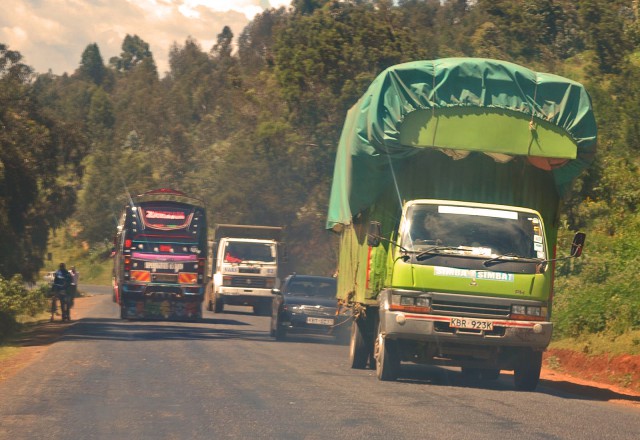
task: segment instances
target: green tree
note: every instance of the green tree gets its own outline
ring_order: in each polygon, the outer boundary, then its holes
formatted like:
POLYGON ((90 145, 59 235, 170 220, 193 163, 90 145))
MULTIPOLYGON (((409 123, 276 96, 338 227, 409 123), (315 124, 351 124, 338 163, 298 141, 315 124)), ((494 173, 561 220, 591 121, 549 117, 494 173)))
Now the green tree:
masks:
POLYGON ((274 61, 275 29, 282 24, 287 16, 286 10, 282 7, 277 10, 271 9, 255 16, 253 20, 243 29, 238 39, 238 54, 239 62, 246 73, 253 74, 266 68, 271 69, 274 65, 274 61))
POLYGON ((149 48, 149 44, 142 40, 139 36, 127 34, 123 42, 120 57, 112 57, 109 62, 116 70, 121 72, 130 71, 139 64, 143 62, 151 63, 155 65, 153 61, 153 56, 149 48))
POLYGON ((47 111, 34 95, 33 69, 21 62, 22 57, 18 52, 9 50, 6 45, 0 44, 0 243, 0 275, 7 277, 20 273, 26 280, 31 280, 43 264, 43 255, 46 248, 49 230, 60 225, 73 212, 78 180, 81 173, 80 163, 86 151, 83 137, 73 124, 60 120, 56 114, 47 111))
POLYGON ((580 0, 579 5, 579 12, 584 25, 587 38, 587 47, 595 51, 599 69, 604 73, 619 73, 628 50, 630 46, 624 32, 624 24, 623 17, 619 14, 621 2, 604 0, 580 0))
POLYGON ((86 47, 82 54, 80 65, 77 71, 78 77, 85 80, 90 81, 97 85, 101 85, 107 73, 100 51, 97 44, 93 43, 86 47))
POLYGON ((99 243, 111 240, 115 232, 121 210, 130 195, 136 195, 155 187, 156 183, 153 175, 152 154, 140 149, 139 140, 133 131, 121 146, 114 148, 109 145, 104 145, 87 160, 85 177, 83 181, 83 188, 79 196, 79 202, 76 217, 82 227, 79 237, 93 243, 99 243))

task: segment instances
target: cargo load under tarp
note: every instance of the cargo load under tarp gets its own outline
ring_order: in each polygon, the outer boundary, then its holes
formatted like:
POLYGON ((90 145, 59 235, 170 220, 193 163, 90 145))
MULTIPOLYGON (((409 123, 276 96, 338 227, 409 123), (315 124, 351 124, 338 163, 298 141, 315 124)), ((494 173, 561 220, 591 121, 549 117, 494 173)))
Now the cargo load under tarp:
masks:
MULTIPOLYGON (((571 183, 592 161, 595 153, 597 130, 589 96, 581 84, 556 75, 535 72, 512 63, 487 59, 469 58, 450 58, 441 60, 411 62, 390 67, 379 75, 360 99, 348 112, 338 147, 328 215, 327 228, 336 229, 351 223, 353 216, 367 208, 384 192, 395 191, 399 198, 405 198, 399 179, 411 180, 402 174, 406 164, 413 163, 410 173, 416 173, 415 161, 426 163, 425 174, 433 184, 446 179, 449 193, 440 184, 433 197, 518 205, 525 204, 514 195, 513 187, 518 186, 522 173, 537 175, 535 179, 522 179, 528 182, 539 182, 549 209, 527 200, 525 205, 535 207, 548 216, 556 215, 553 201, 567 192, 571 183), (511 166, 493 169, 486 166, 488 160, 497 164, 507 163, 511 166), (498 195, 500 188, 504 189, 504 199, 498 195), (485 173, 490 179, 483 179, 480 173, 485 173), (454 160, 461 165, 448 165, 454 160), (543 184, 551 180, 551 188, 543 184), (462 191, 475 194, 458 194, 462 191)), ((528 188, 523 194, 535 193, 528 188)))

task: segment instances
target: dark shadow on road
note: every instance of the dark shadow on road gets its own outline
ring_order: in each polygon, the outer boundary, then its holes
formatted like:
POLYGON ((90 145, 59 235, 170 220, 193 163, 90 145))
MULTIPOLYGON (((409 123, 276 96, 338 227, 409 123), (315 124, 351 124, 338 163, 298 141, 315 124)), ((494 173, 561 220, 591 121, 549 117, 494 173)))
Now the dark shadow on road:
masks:
POLYGON ((226 328, 217 328, 202 324, 213 324, 229 326, 250 326, 250 324, 229 319, 204 319, 198 322, 133 321, 107 318, 86 318, 78 321, 64 331, 60 337, 60 341, 82 341, 103 340, 138 342, 147 342, 173 340, 216 340, 225 339, 264 340, 268 338, 268 333, 258 330, 238 330, 226 328))
POLYGON ((596 386, 578 384, 570 382, 564 381, 541 380, 539 385, 538 392, 543 392, 557 397, 601 401, 618 401, 636 404, 640 404, 640 396, 613 391, 613 390, 596 386))
POLYGON ((282 343, 293 343, 318 344, 341 345, 345 345, 345 344, 336 339, 334 335, 323 334, 301 333, 287 333, 284 339, 277 342, 273 337, 271 338, 273 342, 282 343))
MULTIPOLYGON (((230 315, 251 316, 261 316, 254 313, 251 308, 247 308, 246 311, 242 310, 228 310, 226 307, 222 313, 230 315)), ((269 316, 266 317, 269 318, 269 316)))
MULTIPOLYGON (((441 367, 410 364, 403 364, 401 375, 397 382, 437 386, 449 386, 475 388, 499 391, 506 391, 517 392, 513 384, 513 375, 502 373, 499 380, 482 380, 464 375, 459 371, 441 367)), ((605 388, 562 381, 554 381, 541 379, 536 392, 567 399, 573 399, 599 401, 605 402, 616 401, 634 404, 640 404, 640 396, 618 392, 605 388)))

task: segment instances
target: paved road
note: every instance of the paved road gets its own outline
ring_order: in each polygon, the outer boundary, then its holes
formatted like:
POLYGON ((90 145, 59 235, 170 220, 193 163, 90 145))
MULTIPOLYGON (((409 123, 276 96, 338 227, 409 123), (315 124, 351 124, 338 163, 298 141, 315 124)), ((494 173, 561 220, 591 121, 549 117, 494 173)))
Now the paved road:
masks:
POLYGON ((0 384, 0 439, 225 439, 495 439, 499 438, 534 439, 640 439, 640 409, 588 400, 541 386, 536 393, 515 392, 509 377, 482 387, 465 381, 457 371, 408 365, 400 382, 380 383, 371 370, 352 370, 347 367, 348 348, 321 337, 299 337, 275 343, 268 335, 268 318, 254 316, 241 306, 221 315, 206 312, 203 323, 137 322, 121 321, 109 294, 102 294, 87 317, 70 326, 60 341, 54 344, 33 364, 0 384))

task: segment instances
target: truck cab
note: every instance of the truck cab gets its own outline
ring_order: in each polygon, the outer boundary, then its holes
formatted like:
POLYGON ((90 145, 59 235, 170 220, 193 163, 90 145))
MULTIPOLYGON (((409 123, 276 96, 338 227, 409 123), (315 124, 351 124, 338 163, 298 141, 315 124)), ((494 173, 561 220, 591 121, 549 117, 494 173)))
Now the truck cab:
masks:
POLYGON ((541 354, 550 342, 553 326, 550 320, 550 309, 552 274, 547 258, 550 253, 542 217, 535 210, 508 206, 455 201, 422 199, 407 202, 404 207, 395 245, 390 246, 388 280, 378 296, 378 324, 376 350, 386 349, 387 365, 380 373, 386 378, 394 378, 399 361, 421 359, 425 362, 461 366, 464 371, 478 372, 487 375, 497 375, 501 369, 513 370, 522 381, 534 382, 537 373, 531 366, 541 363, 541 354))
POLYGON ((273 296, 271 290, 280 286, 280 264, 284 259, 284 247, 280 240, 281 228, 277 227, 242 225, 219 225, 216 230, 217 241, 213 244, 215 251, 215 258, 213 262, 213 275, 208 292, 208 309, 217 313, 223 312, 225 304, 230 305, 251 306, 256 314, 265 316, 270 315, 273 296))

